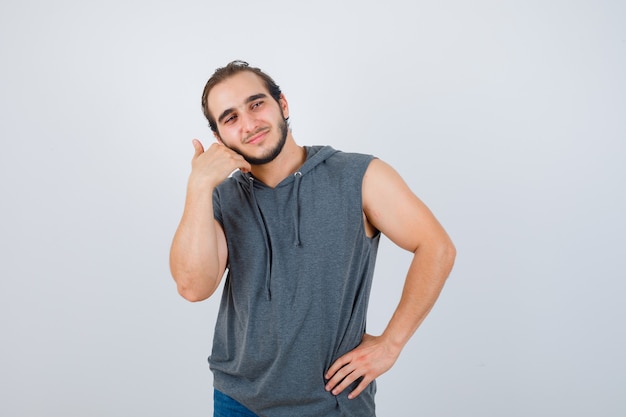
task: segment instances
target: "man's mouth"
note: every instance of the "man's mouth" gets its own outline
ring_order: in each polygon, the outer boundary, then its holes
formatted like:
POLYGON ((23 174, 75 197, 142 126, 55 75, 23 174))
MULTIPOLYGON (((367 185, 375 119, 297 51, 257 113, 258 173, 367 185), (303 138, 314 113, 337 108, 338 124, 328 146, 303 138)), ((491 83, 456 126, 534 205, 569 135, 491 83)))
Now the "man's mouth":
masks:
POLYGON ((269 128, 264 128, 255 132, 246 138, 244 141, 245 144, 253 144, 261 140, 269 130, 269 128))

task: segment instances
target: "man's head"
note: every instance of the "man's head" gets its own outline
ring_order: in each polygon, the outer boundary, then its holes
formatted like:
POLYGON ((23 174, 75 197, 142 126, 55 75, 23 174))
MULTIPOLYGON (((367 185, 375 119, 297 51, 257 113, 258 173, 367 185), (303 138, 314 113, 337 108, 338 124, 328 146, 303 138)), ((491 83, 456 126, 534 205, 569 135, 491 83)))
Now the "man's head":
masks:
POLYGON ((252 165, 262 165, 271 162, 281 153, 289 135, 288 123, 289 111, 287 102, 280 89, 270 77, 257 68, 251 68, 243 61, 234 61, 223 68, 219 68, 206 84, 202 98, 203 111, 217 140, 221 143, 240 154, 252 165))
POLYGON ((207 82, 203 91, 201 104, 203 112, 209 123, 211 130, 215 133, 219 135, 216 121, 209 108, 208 103, 208 98, 211 91, 216 85, 237 74, 246 71, 256 74, 262 80, 270 95, 276 102, 279 102, 282 92, 280 88, 271 77, 258 68, 249 66, 246 61, 236 60, 231 62, 224 67, 217 69, 207 82))

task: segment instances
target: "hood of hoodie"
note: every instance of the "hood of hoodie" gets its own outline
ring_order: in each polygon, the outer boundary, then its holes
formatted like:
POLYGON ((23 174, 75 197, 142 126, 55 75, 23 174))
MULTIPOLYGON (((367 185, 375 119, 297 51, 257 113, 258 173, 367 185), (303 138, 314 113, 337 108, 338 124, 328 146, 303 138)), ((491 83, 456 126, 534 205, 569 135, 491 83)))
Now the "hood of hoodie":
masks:
MULTIPOLYGON (((293 174, 281 181, 275 188, 283 187, 293 183, 296 177, 305 175, 321 163, 339 151, 336 150, 330 146, 304 146, 306 153, 306 159, 303 165, 293 174)), ((248 184, 252 181, 255 181, 258 186, 267 187, 267 186, 257 180, 255 180, 251 173, 244 173, 240 171, 237 171, 231 176, 242 184, 248 184)))
MULTIPOLYGON (((338 151, 330 146, 304 146, 307 155, 305 162, 297 171, 280 182, 274 189, 278 190, 284 187, 292 187, 294 197, 291 202, 292 206, 294 223, 293 228, 293 242, 294 246, 301 246, 300 227, 300 185, 302 178, 309 174, 316 167, 324 162, 338 151)), ((243 187, 247 187, 252 205, 255 212, 256 219, 263 231, 263 236, 265 249, 266 265, 265 287, 268 300, 271 300, 272 255, 272 246, 267 228, 257 200, 255 196, 255 190, 272 188, 259 181, 250 173, 245 173, 238 171, 231 176, 243 187)))

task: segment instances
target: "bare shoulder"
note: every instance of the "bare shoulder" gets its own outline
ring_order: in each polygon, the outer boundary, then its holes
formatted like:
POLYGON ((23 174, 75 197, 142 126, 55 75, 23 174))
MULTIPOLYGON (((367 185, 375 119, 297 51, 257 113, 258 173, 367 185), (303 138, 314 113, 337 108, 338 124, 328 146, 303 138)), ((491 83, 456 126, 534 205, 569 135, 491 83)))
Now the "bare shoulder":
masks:
POLYGON ((364 176, 364 189, 380 186, 387 181, 399 181, 404 183, 404 181, 392 166, 380 159, 376 158, 372 160, 367 169, 364 176))
POLYGON ((417 203, 418 199, 397 171, 387 163, 379 159, 374 159, 367 168, 363 180, 363 192, 362 190, 364 211, 371 216, 370 220, 375 223, 377 218, 383 215, 386 208, 400 203, 417 203))
POLYGON ((384 234, 400 247, 413 251, 426 239, 447 236, 445 232, 428 207, 420 200, 394 168, 387 163, 379 159, 375 159, 369 165, 364 176, 362 196, 363 200, 363 208, 367 223, 384 234))

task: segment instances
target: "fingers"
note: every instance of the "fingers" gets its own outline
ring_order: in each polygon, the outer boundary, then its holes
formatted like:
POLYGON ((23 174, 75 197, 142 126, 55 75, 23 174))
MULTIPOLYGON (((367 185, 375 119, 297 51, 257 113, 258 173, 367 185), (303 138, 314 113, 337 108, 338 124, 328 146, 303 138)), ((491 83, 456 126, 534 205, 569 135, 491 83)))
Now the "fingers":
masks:
POLYGON ((237 154, 241 159, 241 165, 238 167, 242 172, 247 173, 251 171, 251 166, 241 155, 237 154))
POLYGON ((362 391, 374 380, 369 378, 364 377, 356 388, 348 395, 348 399, 352 400, 362 393, 362 391))
POLYGON ((325 387, 326 390, 331 392, 334 395, 338 395, 355 381, 359 377, 355 374, 354 376, 355 370, 350 364, 348 364, 339 369, 337 372, 331 374, 332 376, 328 381, 325 387))
POLYGON ((197 139, 193 139, 192 143, 194 147, 195 152, 194 155, 194 159, 203 153, 204 153, 204 148, 201 142, 197 139))
POLYGON ((333 376, 326 385, 326 390, 331 392, 334 395, 340 395, 345 389, 350 387, 354 382, 361 378, 361 381, 355 389, 348 394, 348 399, 353 399, 360 395, 365 388, 375 379, 366 374, 363 375, 359 370, 348 364, 342 368, 336 373, 333 376))
MULTIPOLYGON (((355 381, 363 375, 358 371, 354 361, 352 353, 351 352, 337 359, 326 373, 325 377, 328 381, 325 387, 326 391, 331 391, 333 395, 338 395, 351 385, 355 381)), ((348 397, 351 399, 356 397, 369 383, 369 381, 362 387, 363 381, 359 385, 348 397)))
POLYGON ((192 142, 194 149, 194 155, 191 161, 194 161, 202 155, 206 153, 207 157, 202 157, 206 160, 214 159, 217 154, 221 153, 223 158, 230 160, 233 166, 231 170, 239 169, 243 172, 251 172, 251 165, 238 153, 220 143, 212 143, 206 151, 199 139, 193 139, 192 142), (211 156, 207 155, 211 154, 211 156))
POLYGON ((250 164, 245 160, 243 156, 231 149, 222 144, 215 143, 211 145, 210 150, 215 152, 217 154, 222 154, 222 157, 232 163, 232 169, 239 169, 243 172, 250 172, 251 168, 250 164))
POLYGON ((198 139, 194 139, 192 143, 194 147, 194 155, 191 161, 192 169, 189 181, 195 187, 212 189, 218 185, 234 171, 238 169, 244 172, 249 172, 251 168, 250 164, 238 153, 222 144, 214 143, 209 146, 205 149, 202 144, 198 139))
POLYGON ((399 351, 397 352, 390 350, 381 337, 376 337, 365 334, 361 343, 358 347, 339 358, 333 363, 324 376, 327 381, 325 389, 334 395, 338 395, 357 381, 361 379, 356 387, 353 391, 349 393, 348 398, 353 399, 360 395, 367 386, 379 376, 391 368, 397 358, 399 351))
POLYGON ((329 380, 342 368, 347 364, 351 362, 350 354, 349 353, 345 355, 336 360, 328 370, 326 373, 325 377, 328 381, 329 380))

